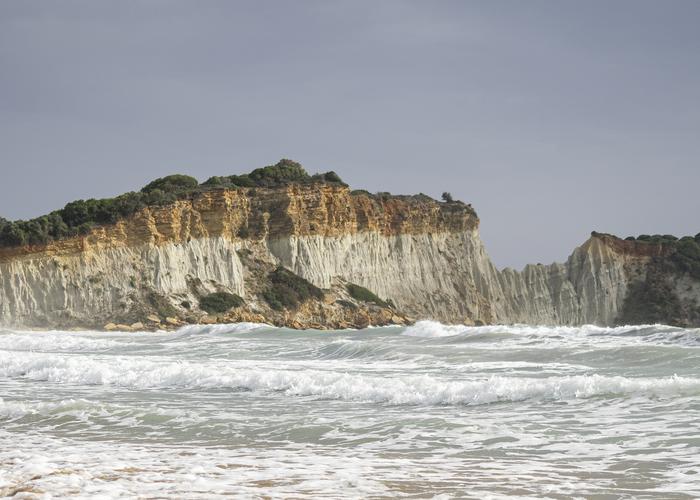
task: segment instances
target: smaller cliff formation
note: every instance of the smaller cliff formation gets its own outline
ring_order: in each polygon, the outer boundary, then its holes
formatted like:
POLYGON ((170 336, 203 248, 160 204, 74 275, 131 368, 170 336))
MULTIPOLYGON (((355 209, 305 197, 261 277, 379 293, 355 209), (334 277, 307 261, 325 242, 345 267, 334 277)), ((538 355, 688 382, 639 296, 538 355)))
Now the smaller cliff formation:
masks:
POLYGON ((679 326, 700 326, 700 233, 693 237, 687 236, 679 239, 671 235, 642 235, 636 238, 629 237, 624 240, 608 237, 611 243, 626 253, 637 256, 638 264, 628 266, 630 281, 617 322, 623 324, 639 324, 662 323, 679 326))
POLYGON ((79 200, 45 216, 28 221, 0 221, 0 325, 15 327, 137 329, 173 328, 186 323, 254 321, 296 328, 341 328, 408 323, 416 319, 433 319, 449 323, 481 324, 514 323, 555 325, 661 323, 683 326, 700 326, 700 237, 645 236, 623 239, 596 232, 563 263, 527 266, 521 271, 495 269, 479 237, 479 220, 473 208, 445 194, 441 203, 425 195, 403 196, 352 190, 333 172, 311 176, 297 163, 286 159, 244 175, 213 177, 201 184, 191 176, 175 175, 155 180, 141 190, 104 200, 79 200))
POLYGON ((659 323, 686 327, 700 325, 700 236, 678 238, 668 235, 629 237, 624 240, 613 235, 593 232, 588 240, 574 251, 564 264, 528 265, 522 272, 506 269, 498 274, 498 283, 493 286, 494 302, 505 304, 499 312, 499 321, 534 324, 565 325, 594 324, 604 326, 659 323))

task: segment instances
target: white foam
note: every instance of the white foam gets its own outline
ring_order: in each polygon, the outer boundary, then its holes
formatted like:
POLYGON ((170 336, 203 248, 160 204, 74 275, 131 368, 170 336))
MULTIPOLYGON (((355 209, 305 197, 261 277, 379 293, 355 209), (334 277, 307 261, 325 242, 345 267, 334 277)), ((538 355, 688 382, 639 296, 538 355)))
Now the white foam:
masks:
POLYGON ((84 399, 67 399, 54 402, 31 402, 19 401, 7 401, 0 397, 0 418, 12 419, 16 419, 24 417, 28 415, 41 415, 60 414, 82 412, 96 409, 97 405, 84 399))
POLYGON ((197 363, 147 360, 113 356, 100 359, 30 353, 9 353, 0 351, 0 376, 13 377, 64 384, 101 385, 140 389, 159 388, 227 388, 266 392, 282 392, 289 395, 395 404, 444 405, 468 405, 539 398, 561 400, 607 395, 612 396, 630 395, 665 396, 700 394, 700 379, 684 377, 648 378, 630 378, 619 376, 588 375, 556 376, 541 378, 493 376, 487 379, 447 380, 429 375, 417 376, 378 376, 312 369, 279 369, 273 364, 261 369, 250 368, 248 363, 240 367, 234 362, 210 361, 197 363))
POLYGON ((54 352, 98 351, 102 351, 120 345, 117 341, 106 339, 100 339, 88 337, 81 334, 62 332, 25 332, 21 333, 12 333, 0 335, 0 349, 4 350, 25 351, 54 352))
POLYGON ((663 332, 670 331, 674 332, 683 330, 678 328, 664 325, 633 325, 614 327, 605 327, 594 325, 570 326, 522 325, 523 324, 474 326, 460 325, 449 325, 429 320, 422 320, 406 328, 402 334, 408 336, 431 338, 447 337, 461 335, 497 333, 508 333, 516 335, 549 336, 559 336, 563 335, 572 336, 601 335, 621 335, 642 330, 654 329, 658 335, 659 330, 663 332))
POLYGON ((225 334, 248 333, 256 330, 267 329, 277 329, 277 327, 264 323, 241 322, 239 323, 216 324, 210 325, 201 325, 197 324, 193 325, 188 325, 178 329, 177 333, 198 334, 225 334))

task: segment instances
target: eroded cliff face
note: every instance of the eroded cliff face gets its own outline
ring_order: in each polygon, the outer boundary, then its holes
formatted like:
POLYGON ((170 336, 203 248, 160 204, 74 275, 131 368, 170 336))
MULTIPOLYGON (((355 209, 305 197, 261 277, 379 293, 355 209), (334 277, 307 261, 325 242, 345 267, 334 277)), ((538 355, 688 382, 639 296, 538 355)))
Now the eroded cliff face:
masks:
MULTIPOLYGON (((394 276, 384 277, 381 298, 391 298, 391 283, 398 284, 405 273, 401 260, 425 257, 440 250, 432 240, 442 241, 450 235, 460 235, 479 225, 475 213, 463 204, 440 204, 426 197, 382 197, 351 193, 347 187, 326 184, 292 185, 282 189, 261 189, 212 190, 164 207, 144 209, 129 219, 93 230, 86 236, 61 240, 43 246, 0 249, 0 322, 5 325, 47 327, 100 327, 106 324, 165 323, 245 320, 266 321, 298 327, 335 327, 407 322, 400 306, 390 308, 364 303, 348 296, 345 285, 351 283, 371 287, 384 268, 394 276), (306 303, 294 310, 274 311, 263 297, 269 273, 281 263, 329 292, 321 304, 306 303), (197 308, 200 297, 215 291, 233 292, 246 300, 246 306, 213 318, 197 308), (315 243, 323 261, 316 261, 316 253, 304 253, 304 248, 315 243)), ((420 264, 426 274, 432 272, 433 267, 428 260, 420 264)), ((424 308, 408 308, 422 314, 424 308)))
POLYGON ((583 324, 612 325, 617 324, 630 283, 643 279, 649 262, 664 251, 660 245, 648 245, 626 242, 607 235, 591 236, 591 238, 575 250, 565 264, 539 265, 528 265, 521 273, 508 269, 500 273, 499 288, 506 306, 502 318, 515 323, 579 325, 583 324))
POLYGON ((439 203, 426 197, 375 196, 353 193, 340 185, 314 184, 271 189, 212 190, 165 207, 145 209, 129 219, 93 230, 90 234, 37 247, 0 249, 0 324, 33 327, 99 327, 111 323, 159 326, 184 322, 265 321, 297 327, 341 327, 404 322, 427 317, 445 322, 612 325, 618 321, 630 284, 644 279, 650 261, 665 250, 660 245, 642 245, 605 236, 592 237, 563 264, 528 266, 521 272, 494 268, 478 235, 479 220, 470 206, 459 203, 439 203), (273 310, 264 298, 267 274, 279 264, 328 292, 323 300, 306 302, 294 310, 273 310), (197 307, 202 296, 215 291, 233 292, 245 299, 245 306, 221 315, 208 315, 197 307), (368 304, 347 295, 347 283, 359 284, 392 303, 390 307, 368 304))

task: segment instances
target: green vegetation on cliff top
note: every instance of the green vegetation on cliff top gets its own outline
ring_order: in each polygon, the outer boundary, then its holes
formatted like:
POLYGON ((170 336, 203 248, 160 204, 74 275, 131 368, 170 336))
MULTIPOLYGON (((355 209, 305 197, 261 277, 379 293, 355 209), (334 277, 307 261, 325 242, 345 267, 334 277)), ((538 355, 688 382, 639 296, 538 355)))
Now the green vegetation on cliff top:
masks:
MULTIPOLYGON (((677 274, 687 274, 696 279, 700 279, 700 232, 694 236, 684 236, 680 238, 673 235, 641 235, 636 237, 632 236, 625 237, 625 241, 632 241, 643 244, 658 244, 663 246, 669 251, 665 257, 657 257, 656 261, 665 265, 665 271, 677 274)), ((591 236, 610 236, 617 238, 616 236, 592 231, 591 236)))
POLYGON ((127 217, 146 207, 168 205, 180 199, 187 199, 208 190, 247 187, 277 188, 293 183, 308 184, 317 182, 345 185, 337 174, 333 172, 321 174, 309 175, 299 163, 284 158, 274 165, 256 169, 249 174, 220 177, 213 177, 201 184, 193 177, 176 174, 154 180, 137 192, 129 192, 114 198, 79 200, 68 203, 64 208, 30 220, 9 221, 0 217, 0 247, 44 244, 61 238, 86 234, 95 226, 115 223, 120 219, 127 217))
MULTIPOLYGON (((168 176, 154 180, 136 192, 129 192, 113 198, 79 200, 68 203, 64 208, 30 220, 9 221, 0 217, 0 247, 7 247, 44 244, 62 238, 88 234, 94 226, 113 224, 119 220, 127 217, 146 207, 164 206, 182 199, 190 199, 203 192, 219 189, 260 188, 278 188, 293 184, 304 184, 323 183, 347 186, 335 172, 331 171, 321 174, 310 175, 300 164, 288 159, 282 159, 276 164, 256 169, 248 174, 212 177, 200 184, 194 177, 178 174, 168 176)), ((382 198, 364 191, 353 191, 352 195, 365 194, 382 198)), ((417 195, 412 198, 428 197, 424 195, 417 195)))

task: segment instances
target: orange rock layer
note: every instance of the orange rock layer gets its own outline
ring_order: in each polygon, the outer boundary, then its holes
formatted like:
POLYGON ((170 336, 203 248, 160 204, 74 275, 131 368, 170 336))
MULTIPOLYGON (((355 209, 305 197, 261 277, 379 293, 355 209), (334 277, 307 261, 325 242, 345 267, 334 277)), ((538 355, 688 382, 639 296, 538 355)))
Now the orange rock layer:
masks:
POLYGON ((134 246, 149 244, 157 245, 168 242, 184 242, 197 238, 222 236, 231 239, 271 239, 292 235, 312 235, 335 236, 373 230, 383 235, 443 232, 461 232, 478 226, 478 218, 470 206, 459 202, 441 203, 424 196, 387 196, 352 193, 347 187, 327 184, 293 185, 277 189, 249 188, 208 191, 166 206, 145 208, 132 216, 115 224, 97 227, 85 236, 67 238, 47 244, 0 249, 0 261, 38 254, 53 255, 65 255, 109 247, 134 246))

